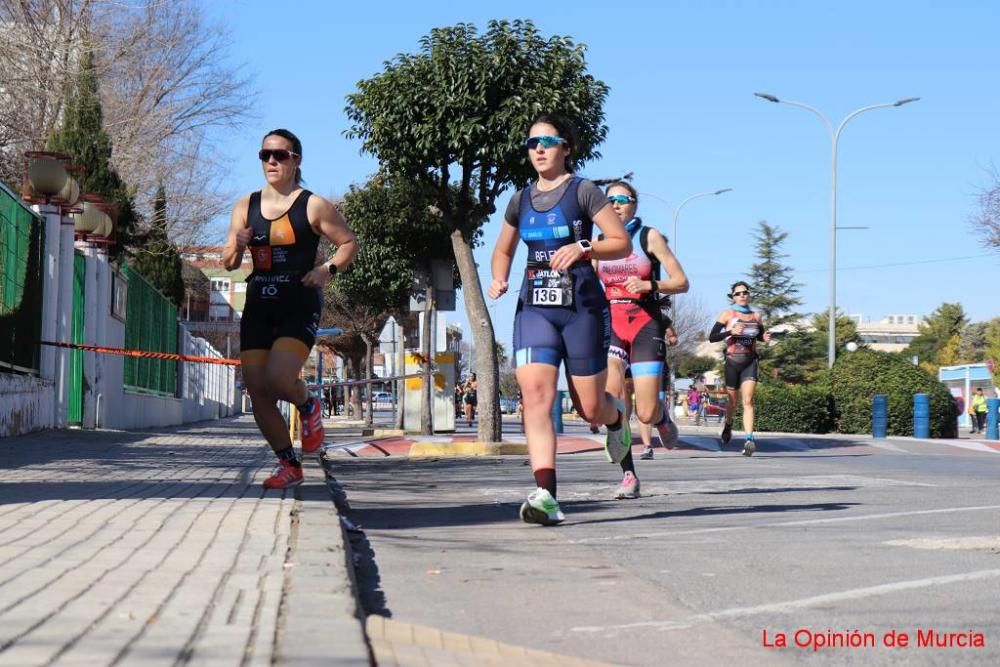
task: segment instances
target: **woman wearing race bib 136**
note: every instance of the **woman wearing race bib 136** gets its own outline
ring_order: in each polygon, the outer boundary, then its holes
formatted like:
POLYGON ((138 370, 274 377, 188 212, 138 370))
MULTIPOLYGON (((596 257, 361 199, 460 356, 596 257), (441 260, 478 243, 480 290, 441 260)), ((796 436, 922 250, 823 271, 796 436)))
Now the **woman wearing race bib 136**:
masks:
POLYGON ((750 294, 749 285, 744 282, 736 282, 731 287, 729 296, 733 303, 732 307, 722 312, 709 335, 709 342, 726 341, 724 366, 725 386, 728 398, 723 429, 719 440, 726 445, 730 440, 738 390, 742 397, 743 424, 746 435, 742 454, 751 457, 757 448, 753 432, 755 416, 753 398, 758 377, 758 357, 756 349, 756 341, 770 341, 770 333, 765 330, 760 314, 749 308, 750 294))
MULTIPOLYGON (((633 252, 625 258, 595 261, 596 270, 605 287, 605 293, 610 305, 612 332, 609 354, 608 391, 621 397, 626 384, 626 371, 630 371, 634 388, 636 412, 640 422, 653 425, 658 429, 663 446, 672 446, 676 438, 676 429, 660 397, 665 357, 667 323, 662 314, 657 295, 682 293, 688 291, 689 281, 661 232, 647 226, 637 217, 638 193, 632 185, 624 181, 615 181, 606 188, 607 198, 633 240, 633 252), (665 270, 668 278, 661 278, 661 267, 665 270)), ((615 494, 616 499, 638 498, 640 489, 631 450, 620 463, 624 476, 615 494)), ((646 456, 651 458, 651 448, 646 456)))
POLYGON ((522 393, 524 426, 536 488, 521 506, 520 515, 525 522, 551 525, 565 520, 556 498, 556 441, 552 412, 557 389, 559 364, 565 361, 567 382, 576 410, 586 420, 608 425, 606 451, 610 460, 620 461, 630 449, 631 437, 621 401, 606 392, 608 342, 610 330, 607 302, 590 260, 622 258, 632 252, 629 237, 598 186, 571 173, 574 139, 569 122, 553 115, 541 115, 531 125, 525 144, 538 181, 514 194, 505 213, 505 221, 491 259, 492 277, 488 293, 494 300, 507 292, 511 264, 520 240, 528 247, 528 260, 515 314, 513 346, 517 380, 522 393), (605 239, 591 243, 594 223, 602 230, 605 239))
POLYGON ((299 485, 303 479, 301 464, 291 443, 288 429, 276 403, 281 399, 298 406, 301 417, 301 438, 303 452, 317 451, 324 441, 321 404, 309 391, 299 375, 315 341, 322 308, 322 289, 338 271, 346 270, 357 252, 356 238, 332 203, 301 187, 302 144, 289 130, 275 129, 264 137, 259 155, 266 182, 263 189, 242 197, 233 208, 228 239, 222 254, 225 268, 232 271, 241 265, 245 251, 249 248, 254 270, 248 278, 246 305, 240 323, 241 356, 243 379, 253 401, 253 418, 279 460, 274 473, 263 482, 264 488, 281 489, 299 485), (332 258, 318 257, 319 238, 325 237, 337 248, 332 258))

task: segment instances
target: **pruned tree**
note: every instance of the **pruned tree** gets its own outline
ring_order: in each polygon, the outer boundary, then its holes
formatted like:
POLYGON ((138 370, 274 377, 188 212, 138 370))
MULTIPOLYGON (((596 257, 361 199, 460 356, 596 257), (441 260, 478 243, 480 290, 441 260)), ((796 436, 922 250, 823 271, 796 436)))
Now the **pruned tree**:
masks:
MULTIPOLYGON (((428 269, 433 259, 451 259, 451 245, 441 228, 441 219, 429 207, 432 201, 426 187, 399 177, 377 174, 361 187, 352 186, 339 206, 358 240, 359 251, 349 271, 337 276, 327 291, 326 300, 332 323, 349 334, 358 335, 365 345, 365 372, 369 377, 372 373, 373 346, 390 315, 399 315, 408 308, 417 272, 428 269)), ((371 392, 368 392, 367 420, 371 422, 371 392)), ((426 429, 430 427, 430 403, 428 399, 426 429)))
POLYGON ((361 140, 364 151, 376 156, 384 169, 424 183, 436 193, 436 205, 449 236, 462 280, 465 305, 475 342, 480 399, 479 440, 494 443, 501 438, 501 424, 498 401, 498 375, 494 328, 487 310, 472 250, 481 235, 481 226, 496 209, 498 195, 512 185, 523 186, 534 176, 522 144, 530 121, 541 111, 558 112, 573 120, 580 134, 574 161, 578 166, 598 156, 596 149, 606 135, 603 106, 609 88, 587 72, 584 46, 567 37, 543 37, 531 21, 491 21, 482 35, 471 23, 435 29, 420 40, 419 53, 397 55, 379 74, 358 83, 358 91, 348 96, 346 112, 352 124, 346 135, 361 140))

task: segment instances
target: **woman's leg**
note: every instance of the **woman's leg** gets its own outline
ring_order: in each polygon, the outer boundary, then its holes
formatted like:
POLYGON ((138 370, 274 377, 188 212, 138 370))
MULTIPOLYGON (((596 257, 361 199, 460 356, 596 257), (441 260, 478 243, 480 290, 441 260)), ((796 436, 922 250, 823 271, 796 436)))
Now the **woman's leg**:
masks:
MULTIPOLYGON (((532 472, 547 469, 555 471, 556 438, 554 425, 552 419, 552 408, 555 400, 558 374, 558 368, 544 363, 530 363, 516 368, 516 376, 522 395, 523 421, 532 472)), ((555 488, 549 491, 555 496, 555 488)))
POLYGON ((753 398, 756 385, 756 381, 745 381, 741 384, 740 391, 742 397, 743 417, 743 422, 744 430, 748 435, 753 433, 755 416, 753 398))

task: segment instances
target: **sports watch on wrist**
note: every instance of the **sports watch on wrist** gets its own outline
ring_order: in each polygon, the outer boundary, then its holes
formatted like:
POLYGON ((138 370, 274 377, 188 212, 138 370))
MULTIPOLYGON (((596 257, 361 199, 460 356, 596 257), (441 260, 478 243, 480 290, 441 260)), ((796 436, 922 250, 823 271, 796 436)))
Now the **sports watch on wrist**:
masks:
POLYGON ((337 267, 334 263, 330 262, 332 263, 327 264, 327 268, 331 276, 335 276, 336 275, 338 271, 337 267))
POLYGON ((588 260, 592 257, 593 250, 591 242, 588 240, 581 240, 576 243, 583 252, 583 258, 588 260))

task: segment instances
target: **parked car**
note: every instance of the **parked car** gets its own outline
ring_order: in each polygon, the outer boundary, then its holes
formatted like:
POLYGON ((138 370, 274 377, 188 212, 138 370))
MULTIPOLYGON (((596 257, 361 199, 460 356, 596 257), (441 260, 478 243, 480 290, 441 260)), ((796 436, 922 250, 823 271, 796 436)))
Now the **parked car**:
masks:
POLYGON ((510 398, 504 397, 500 397, 500 408, 502 414, 515 414, 517 411, 517 400, 510 398))
POLYGON ((373 392, 372 399, 374 403, 392 403, 393 398, 391 393, 383 391, 373 392))

